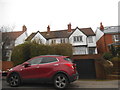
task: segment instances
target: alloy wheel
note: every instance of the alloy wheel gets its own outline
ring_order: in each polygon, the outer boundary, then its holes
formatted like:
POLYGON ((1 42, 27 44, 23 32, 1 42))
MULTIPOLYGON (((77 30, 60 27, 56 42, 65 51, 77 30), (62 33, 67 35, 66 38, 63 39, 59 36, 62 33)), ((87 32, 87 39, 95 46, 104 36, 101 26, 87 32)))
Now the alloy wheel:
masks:
POLYGON ((68 82, 66 76, 62 74, 61 75, 57 75, 55 81, 55 86, 60 89, 65 88, 68 82))
POLYGON ((9 85, 13 87, 18 86, 20 84, 20 80, 18 75, 16 74, 14 74, 10 76, 9 81, 9 85))

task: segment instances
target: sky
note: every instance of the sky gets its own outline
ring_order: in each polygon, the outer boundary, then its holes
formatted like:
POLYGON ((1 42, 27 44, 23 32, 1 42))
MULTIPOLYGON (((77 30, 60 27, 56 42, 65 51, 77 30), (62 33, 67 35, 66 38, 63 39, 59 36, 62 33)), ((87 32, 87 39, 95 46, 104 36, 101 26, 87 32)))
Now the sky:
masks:
POLYGON ((95 31, 97 27, 101 26, 100 25, 100 22, 102 22, 104 26, 117 26, 118 24, 118 4, 119 0, 0 0, 0 26, 4 26, 2 25, 9 26, 15 26, 14 31, 18 31, 22 30, 22 26, 25 25, 26 25, 28 34, 31 34, 32 32, 41 31, 45 31, 47 30, 47 26, 50 25, 51 31, 58 30, 62 30, 67 29, 67 26, 70 22, 72 26, 72 28, 76 28, 77 26, 80 28, 85 28, 90 27, 95 31))

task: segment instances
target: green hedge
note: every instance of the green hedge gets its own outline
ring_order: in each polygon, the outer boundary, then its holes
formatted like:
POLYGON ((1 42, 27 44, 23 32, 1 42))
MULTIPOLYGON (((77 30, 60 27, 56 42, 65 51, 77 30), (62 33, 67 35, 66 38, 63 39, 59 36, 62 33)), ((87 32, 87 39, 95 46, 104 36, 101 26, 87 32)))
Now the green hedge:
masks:
POLYGON ((32 42, 26 42, 23 44, 19 45, 14 48, 12 54, 11 59, 14 63, 14 65, 17 65, 22 63, 26 61, 27 60, 28 60, 33 57, 43 55, 61 55, 68 56, 72 56, 72 45, 70 44, 61 44, 49 45, 39 44, 32 42))

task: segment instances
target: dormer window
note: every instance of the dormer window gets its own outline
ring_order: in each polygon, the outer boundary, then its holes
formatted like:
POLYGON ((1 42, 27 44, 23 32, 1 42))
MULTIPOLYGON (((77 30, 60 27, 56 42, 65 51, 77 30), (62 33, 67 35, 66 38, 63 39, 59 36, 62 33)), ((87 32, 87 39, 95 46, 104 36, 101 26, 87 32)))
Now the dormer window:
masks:
POLYGON ((74 36, 73 39, 74 42, 83 42, 83 40, 82 36, 74 36))

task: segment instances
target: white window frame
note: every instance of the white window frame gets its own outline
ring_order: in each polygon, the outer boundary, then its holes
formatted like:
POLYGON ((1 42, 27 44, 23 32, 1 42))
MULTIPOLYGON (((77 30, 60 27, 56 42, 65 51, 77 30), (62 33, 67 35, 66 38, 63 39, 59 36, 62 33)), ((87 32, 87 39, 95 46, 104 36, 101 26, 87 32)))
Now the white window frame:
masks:
POLYGON ((83 55, 87 54, 86 51, 86 47, 73 47, 73 55, 83 55))
POLYGON ((120 40, 120 35, 113 35, 113 38, 115 42, 120 40))
POLYGON ((76 42, 83 42, 83 36, 73 36, 73 41, 76 42))
POLYGON ((62 43, 66 43, 66 39, 65 38, 61 38, 60 41, 62 43))
POLYGON ((54 39, 52 39, 51 42, 51 44, 56 44, 56 40, 54 39))

